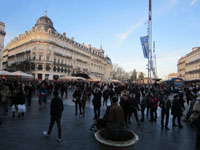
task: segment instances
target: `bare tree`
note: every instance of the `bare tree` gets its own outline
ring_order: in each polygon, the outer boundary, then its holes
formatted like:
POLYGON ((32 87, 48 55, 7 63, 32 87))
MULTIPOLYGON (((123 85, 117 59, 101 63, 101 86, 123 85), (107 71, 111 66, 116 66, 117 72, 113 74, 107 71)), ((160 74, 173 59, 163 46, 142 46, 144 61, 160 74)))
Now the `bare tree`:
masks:
POLYGON ((140 83, 143 82, 144 78, 144 73, 142 72, 140 72, 138 78, 138 79, 140 83))
POLYGON ((113 64, 113 79, 118 79, 116 80, 124 81, 129 79, 129 76, 127 72, 125 72, 125 71, 122 67, 117 64, 113 64))
POLYGON ((136 82, 137 80, 137 73, 136 69, 134 69, 132 75, 132 81, 136 82))

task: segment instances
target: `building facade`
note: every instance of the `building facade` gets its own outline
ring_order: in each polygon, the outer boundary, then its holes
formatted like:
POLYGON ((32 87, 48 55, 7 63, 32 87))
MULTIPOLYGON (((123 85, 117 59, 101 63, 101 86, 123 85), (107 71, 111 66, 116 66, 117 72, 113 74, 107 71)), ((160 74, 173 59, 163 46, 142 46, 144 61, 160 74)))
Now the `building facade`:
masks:
POLYGON ((2 22, 0 22, 0 71, 2 68, 2 56, 4 45, 4 39, 6 34, 5 29, 5 24, 2 22))
POLYGON ((101 45, 100 49, 95 48, 90 45, 81 44, 75 41, 74 38, 68 38, 65 33, 61 34, 56 31, 51 20, 45 15, 39 18, 36 23, 34 27, 29 31, 25 31, 25 33, 20 35, 12 40, 6 47, 3 52, 3 67, 9 71, 15 71, 20 70, 25 72, 30 73, 37 79, 56 79, 62 76, 70 75, 74 73, 85 73, 93 75, 99 78, 110 78, 112 69, 112 64, 110 59, 104 56, 104 51, 101 45))
POLYGON ((189 80, 200 79, 200 47, 195 47, 191 50, 193 51, 187 54, 187 55, 183 57, 178 60, 178 73, 179 77, 181 77, 185 80, 189 80))
POLYGON ((185 79, 185 70, 186 68, 185 63, 186 57, 181 57, 178 61, 178 66, 177 64, 178 70, 178 77, 180 77, 184 79, 185 79))

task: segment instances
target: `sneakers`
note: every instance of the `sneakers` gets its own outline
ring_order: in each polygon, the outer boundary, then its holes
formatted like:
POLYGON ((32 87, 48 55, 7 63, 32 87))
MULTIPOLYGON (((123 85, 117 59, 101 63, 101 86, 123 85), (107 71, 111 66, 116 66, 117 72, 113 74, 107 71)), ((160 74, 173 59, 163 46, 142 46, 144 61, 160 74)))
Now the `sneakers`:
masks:
POLYGON ((58 138, 57 139, 56 138, 57 142, 62 142, 62 139, 58 138))
POLYGON ((47 137, 49 137, 49 134, 45 131, 43 131, 43 135, 47 137))
POLYGON ((168 127, 164 127, 166 128, 164 129, 168 131, 170 129, 168 127))
POLYGON ((94 126, 89 129, 92 131, 97 132, 98 130, 99 129, 95 126, 94 126))

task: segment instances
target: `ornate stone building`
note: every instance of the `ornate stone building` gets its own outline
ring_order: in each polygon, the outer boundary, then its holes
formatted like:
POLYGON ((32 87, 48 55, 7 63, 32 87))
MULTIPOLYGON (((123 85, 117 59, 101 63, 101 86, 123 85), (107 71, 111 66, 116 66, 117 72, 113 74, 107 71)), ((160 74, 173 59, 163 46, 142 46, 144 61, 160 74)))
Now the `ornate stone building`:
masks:
POLYGON ((0 22, 0 69, 2 69, 2 54, 4 46, 4 39, 6 34, 5 29, 5 24, 2 22, 0 22))
POLYGON ((181 77, 186 80, 190 80, 199 79, 200 77, 200 47, 195 47, 191 50, 193 51, 187 54, 187 55, 183 57, 178 60, 178 73, 179 77, 181 77))
POLYGON ((8 44, 4 50, 3 55, 3 67, 9 71, 13 71, 20 70, 25 72, 30 73, 37 79, 55 79, 61 76, 65 76, 74 73, 79 73, 81 72, 93 75, 99 78, 110 78, 112 68, 112 64, 110 59, 104 56, 104 51, 102 48, 98 49, 91 46, 90 43, 87 47, 84 43, 82 44, 75 41, 74 38, 68 38, 65 33, 61 34, 56 31, 51 20, 45 15, 39 18, 36 23, 34 27, 29 31, 25 31, 25 33, 20 35, 16 37, 8 44))

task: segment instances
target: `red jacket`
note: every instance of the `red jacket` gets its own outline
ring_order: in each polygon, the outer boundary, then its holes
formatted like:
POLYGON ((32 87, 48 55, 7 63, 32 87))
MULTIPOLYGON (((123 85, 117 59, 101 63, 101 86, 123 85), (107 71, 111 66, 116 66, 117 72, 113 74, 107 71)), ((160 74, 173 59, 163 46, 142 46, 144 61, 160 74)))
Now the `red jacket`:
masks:
POLYGON ((158 97, 154 97, 154 99, 152 101, 152 108, 157 108, 158 106, 159 98, 158 97))

